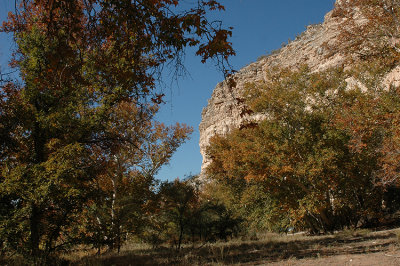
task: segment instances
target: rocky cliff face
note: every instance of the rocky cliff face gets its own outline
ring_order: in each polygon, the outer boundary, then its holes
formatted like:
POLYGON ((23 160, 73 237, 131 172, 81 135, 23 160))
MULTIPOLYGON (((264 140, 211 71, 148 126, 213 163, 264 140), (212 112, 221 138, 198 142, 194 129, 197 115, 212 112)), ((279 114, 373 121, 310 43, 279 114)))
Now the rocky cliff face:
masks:
MULTIPOLYGON (((239 100, 245 84, 266 79, 267 70, 275 67, 286 68, 296 68, 302 65, 306 64, 310 67, 312 71, 321 71, 328 68, 345 64, 344 56, 341 53, 331 54, 326 47, 334 45, 338 40, 338 27, 341 27, 343 22, 342 18, 334 17, 332 11, 326 15, 323 24, 309 26, 307 30, 286 46, 266 57, 245 67, 234 75, 236 86, 231 88, 224 82, 219 83, 215 88, 212 95, 202 113, 202 120, 199 127, 200 133, 200 151, 203 157, 203 162, 201 172, 201 177, 204 177, 204 170, 210 161, 206 154, 206 149, 209 144, 210 138, 216 134, 220 134, 225 135, 233 128, 239 127, 244 123, 249 120, 262 118, 261 115, 251 117, 240 115, 243 108, 243 103, 239 100)), ((386 78, 385 82, 389 83, 400 80, 400 68, 398 67, 391 72, 386 78)), ((355 82, 350 80, 348 83, 355 82)))
POLYGON ((264 58, 243 68, 234 75, 236 86, 231 89, 225 81, 217 84, 209 101, 207 106, 202 110, 202 120, 199 127, 200 133, 200 151, 203 157, 202 174, 210 161, 206 154, 206 149, 209 144, 210 138, 216 134, 226 134, 233 128, 237 128, 250 119, 258 119, 258 117, 241 116, 241 111, 243 107, 243 103, 238 100, 245 85, 247 83, 265 79, 266 70, 277 66, 282 67, 294 67, 304 64, 308 64, 312 69, 317 70, 325 69, 330 66, 341 64, 342 60, 341 55, 337 54, 327 58, 327 53, 323 47, 324 42, 334 42, 336 35, 338 25, 338 21, 328 13, 325 17, 325 23, 318 25, 309 26, 307 30, 286 46, 264 58))

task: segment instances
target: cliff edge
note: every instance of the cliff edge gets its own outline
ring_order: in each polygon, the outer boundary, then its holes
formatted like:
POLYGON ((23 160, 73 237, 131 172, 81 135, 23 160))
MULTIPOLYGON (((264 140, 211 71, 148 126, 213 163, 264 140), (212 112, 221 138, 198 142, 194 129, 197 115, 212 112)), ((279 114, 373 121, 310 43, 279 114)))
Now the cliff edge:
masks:
MULTIPOLYGON (((243 68, 234 75, 236 86, 230 87, 225 81, 217 84, 207 105, 202 112, 202 119, 199 126, 200 136, 199 145, 203 160, 200 177, 204 178, 204 171, 210 162, 210 158, 207 157, 206 150, 210 142, 210 138, 216 134, 223 135, 229 133, 231 129, 239 127, 250 120, 262 119, 262 114, 252 115, 243 115, 244 102, 241 99, 241 94, 246 84, 257 81, 266 80, 268 71, 278 67, 295 69, 302 65, 307 64, 312 71, 322 71, 331 67, 340 66, 346 67, 349 61, 345 60, 346 56, 338 50, 334 52, 327 47, 333 47, 343 41, 339 37, 341 27, 346 27, 346 18, 337 15, 333 10, 326 14, 323 23, 315 25, 311 25, 293 41, 288 44, 284 47, 274 52, 243 68)), ((398 66, 391 71, 386 77, 384 82, 388 84, 395 82, 399 83, 400 77, 400 67, 398 66)), ((358 23, 363 23, 364 19, 354 12, 354 20, 358 23)), ((353 83, 358 81, 349 80, 347 84, 353 83)), ((341 1, 337 0, 336 5, 341 1)))

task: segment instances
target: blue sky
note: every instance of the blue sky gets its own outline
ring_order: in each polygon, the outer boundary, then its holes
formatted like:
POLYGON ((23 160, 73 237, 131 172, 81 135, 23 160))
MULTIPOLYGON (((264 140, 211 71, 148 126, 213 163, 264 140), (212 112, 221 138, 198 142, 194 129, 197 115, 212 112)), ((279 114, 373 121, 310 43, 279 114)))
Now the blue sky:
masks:
MULTIPOLYGON (((314 24, 322 22, 325 14, 333 8, 335 0, 219 0, 225 7, 227 11, 217 14, 212 14, 214 18, 222 21, 225 25, 234 27, 231 40, 237 55, 230 60, 234 69, 238 70, 248 64, 257 60, 257 58, 281 47, 282 43, 287 43, 289 39, 293 40, 298 34, 304 31, 307 25, 314 24)), ((211 95, 213 90, 217 83, 223 80, 223 75, 210 63, 204 65, 199 62, 199 58, 192 56, 188 52, 185 64, 190 76, 179 81, 179 86, 175 86, 166 93, 168 102, 161 110, 158 118, 167 124, 178 122, 185 123, 192 126, 194 130, 190 140, 180 147, 173 157, 169 165, 164 167, 157 176, 161 179, 174 179, 178 177, 182 178, 186 175, 199 173, 202 160, 199 149, 199 132, 198 127, 201 120, 201 113, 211 95)))
MULTIPOLYGON (((226 8, 225 12, 215 12, 211 14, 211 18, 222 21, 226 27, 230 26, 234 28, 231 40, 237 55, 231 58, 231 63, 234 69, 238 70, 248 64, 257 60, 257 58, 281 47, 282 43, 287 43, 289 39, 293 40, 296 35, 304 31, 307 25, 322 22, 325 14, 333 8, 334 0, 219 0, 226 8)), ((159 120, 167 124, 172 124, 177 122, 189 124, 194 130, 190 140, 180 147, 169 164, 160 171, 157 178, 172 180, 178 177, 182 178, 186 175, 199 173, 202 160, 199 150, 199 134, 198 127, 201 120, 201 111, 206 105, 216 84, 223 80, 223 74, 218 71, 212 62, 202 65, 199 58, 192 55, 194 50, 188 50, 185 62, 189 75, 180 79, 178 84, 174 84, 165 91, 167 103, 163 106, 158 116, 159 120)), ((0 66, 2 71, 6 70, 6 63, 9 57, 9 52, 13 46, 10 36, 0 33, 0 66)), ((0 20, 5 20, 7 12, 14 9, 14 0, 0 0, 0 20)), ((197 1, 193 0, 182 0, 188 3, 197 1)))

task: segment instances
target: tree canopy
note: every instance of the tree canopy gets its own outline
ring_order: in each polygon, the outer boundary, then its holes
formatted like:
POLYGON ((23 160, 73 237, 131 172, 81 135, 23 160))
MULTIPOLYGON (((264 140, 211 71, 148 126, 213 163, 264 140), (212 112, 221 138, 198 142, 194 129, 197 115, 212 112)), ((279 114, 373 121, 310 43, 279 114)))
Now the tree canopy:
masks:
MULTIPOLYGON (((232 190, 240 212, 246 213, 248 207, 257 206, 256 202, 248 202, 248 193, 253 190, 255 185, 261 189, 261 195, 270 207, 263 206, 266 224, 271 224, 278 215, 282 221, 289 217, 289 225, 307 229, 313 232, 328 231, 369 222, 376 223, 382 212, 382 202, 385 188, 380 186, 381 182, 387 180, 387 176, 397 157, 395 150, 387 150, 396 147, 396 131, 392 127, 392 116, 397 113, 398 90, 385 90, 378 72, 388 71, 385 67, 372 68, 371 62, 350 71, 337 68, 320 72, 311 72, 306 66, 297 71, 292 71, 287 69, 271 71, 266 81, 250 84, 245 94, 249 108, 255 112, 264 114, 265 119, 234 130, 226 136, 217 136, 212 139, 208 153, 212 161, 207 171, 210 178, 232 190), (368 85, 370 90, 364 91, 359 87, 350 88, 347 82, 348 78, 357 74, 374 77, 368 85)), ((262 210, 254 209, 252 215, 262 210)), ((392 172, 392 178, 398 175, 392 172)))
POLYGON ((183 68, 182 59, 186 47, 195 46, 202 62, 214 57, 224 69, 229 56, 234 54, 229 38, 232 33, 218 22, 208 21, 207 14, 211 11, 225 9, 215 0, 200 1, 186 9, 181 9, 182 1, 174 0, 22 0, 16 2, 16 9, 2 26, 0 31, 13 34, 16 46, 10 65, 18 71, 21 79, 2 83, 0 94, 0 193, 1 197, 0 236, 2 248, 11 249, 38 259, 48 257, 51 252, 84 241, 88 233, 81 227, 82 213, 94 213, 90 209, 108 206, 111 217, 111 231, 115 232, 117 209, 122 212, 123 205, 122 189, 125 195, 135 199, 139 209, 147 202, 144 192, 154 186, 154 176, 162 165, 166 164, 174 151, 188 136, 192 129, 184 125, 169 127, 154 122, 154 116, 163 100, 163 94, 156 87, 163 68, 171 65, 177 69, 183 68))

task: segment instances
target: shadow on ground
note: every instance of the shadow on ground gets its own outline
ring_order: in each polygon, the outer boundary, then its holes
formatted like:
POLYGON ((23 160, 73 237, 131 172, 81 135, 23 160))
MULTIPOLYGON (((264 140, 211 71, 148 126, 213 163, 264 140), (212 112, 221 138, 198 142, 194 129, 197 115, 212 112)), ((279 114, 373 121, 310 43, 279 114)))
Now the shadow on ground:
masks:
POLYGON ((318 236, 286 236, 281 239, 263 240, 247 242, 233 242, 205 245, 201 247, 184 248, 179 253, 172 249, 165 248, 157 250, 139 250, 118 254, 109 254, 98 257, 87 257, 76 265, 203 265, 216 263, 223 264, 265 263, 272 262, 277 262, 289 259, 296 259, 315 258, 341 255, 374 253, 387 251, 390 246, 396 245, 397 241, 397 236, 394 230, 373 233, 367 233, 363 235, 345 234, 318 236))

